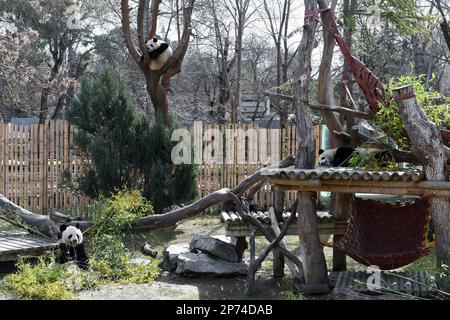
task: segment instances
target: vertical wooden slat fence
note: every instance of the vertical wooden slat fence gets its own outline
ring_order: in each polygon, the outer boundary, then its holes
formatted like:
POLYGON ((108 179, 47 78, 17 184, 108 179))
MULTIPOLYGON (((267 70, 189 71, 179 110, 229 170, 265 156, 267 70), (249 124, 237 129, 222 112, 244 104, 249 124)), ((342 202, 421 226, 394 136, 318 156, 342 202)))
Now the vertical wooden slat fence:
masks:
MULTIPOLYGON (((196 122, 190 132, 194 133, 195 141, 200 141, 194 148, 195 152, 202 152, 198 160, 199 167, 198 186, 198 196, 202 197, 220 188, 233 188, 242 180, 249 175, 265 166, 279 161, 289 154, 295 154, 297 147, 297 141, 296 130, 294 126, 289 126, 284 129, 272 129, 260 128, 256 125, 213 125, 196 122)), ((254 200, 261 208, 272 204, 273 198, 270 186, 266 185, 255 196, 254 200)), ((316 150, 320 144, 319 126, 315 126, 316 150)), ((290 202, 294 202, 294 192, 288 192, 286 200, 290 202)))
MULTIPOLYGON (((0 123, 0 193, 19 205, 33 212, 46 213, 54 209, 61 210, 70 210, 75 214, 82 214, 91 200, 74 192, 70 188, 67 178, 71 177, 72 181, 76 181, 86 168, 87 160, 83 159, 74 152, 73 143, 76 128, 61 120, 48 120, 43 124, 16 124, 0 123)), ((220 188, 232 188, 247 176, 265 166, 277 162, 289 154, 295 154, 297 143, 296 131, 294 125, 283 129, 270 129, 260 128, 255 124, 235 125, 237 124, 213 125, 196 122, 190 129, 194 142, 195 162, 199 164, 198 177, 198 197, 202 197, 220 188)), ((268 185, 255 195, 255 202, 261 207, 272 204, 272 194, 268 185)), ((315 126, 316 142, 319 146, 319 127, 315 126)), ((286 199, 289 203, 294 200, 294 194, 289 192, 286 199)))
POLYGON ((61 210, 69 209, 76 213, 81 214, 89 202, 88 198, 78 195, 70 190, 67 178, 71 177, 74 182, 79 175, 78 165, 75 163, 78 159, 74 152, 72 144, 76 129, 63 120, 48 121, 41 125, 35 124, 16 124, 0 123, 0 193, 17 204, 33 212, 46 213, 54 209, 61 210))

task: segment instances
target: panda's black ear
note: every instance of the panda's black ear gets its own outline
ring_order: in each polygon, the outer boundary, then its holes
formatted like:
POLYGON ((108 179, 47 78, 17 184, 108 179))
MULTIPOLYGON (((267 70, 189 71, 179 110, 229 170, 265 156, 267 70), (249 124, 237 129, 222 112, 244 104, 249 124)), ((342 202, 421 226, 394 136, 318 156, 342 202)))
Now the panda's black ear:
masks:
POLYGON ((153 42, 157 42, 159 40, 156 38, 157 37, 153 38, 153 42))
POLYGON ((65 229, 66 231, 67 226, 64 224, 60 226, 60 230, 61 234, 65 229))
POLYGON ((325 151, 323 149, 319 149, 319 155, 323 153, 325 151))
POLYGON ((76 228, 79 229, 80 229, 80 225, 78 221, 75 225, 76 228))

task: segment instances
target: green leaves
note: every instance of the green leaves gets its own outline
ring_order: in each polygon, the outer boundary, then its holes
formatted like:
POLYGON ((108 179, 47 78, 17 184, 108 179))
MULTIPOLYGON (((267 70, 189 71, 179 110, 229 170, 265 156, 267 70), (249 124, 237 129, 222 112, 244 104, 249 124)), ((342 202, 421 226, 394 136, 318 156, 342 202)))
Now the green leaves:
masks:
POLYGON ((424 74, 417 77, 412 75, 407 75, 396 78, 390 80, 387 86, 386 91, 387 102, 384 104, 380 103, 380 109, 376 116, 375 121, 385 132, 388 136, 395 140, 399 147, 404 150, 410 150, 410 143, 405 133, 402 121, 398 112, 397 105, 393 98, 392 90, 397 87, 412 84, 418 102, 422 107, 429 120, 440 126, 450 126, 450 104, 436 105, 434 104, 434 100, 440 98, 441 96, 438 92, 431 90, 426 90, 424 84, 426 79, 424 74))

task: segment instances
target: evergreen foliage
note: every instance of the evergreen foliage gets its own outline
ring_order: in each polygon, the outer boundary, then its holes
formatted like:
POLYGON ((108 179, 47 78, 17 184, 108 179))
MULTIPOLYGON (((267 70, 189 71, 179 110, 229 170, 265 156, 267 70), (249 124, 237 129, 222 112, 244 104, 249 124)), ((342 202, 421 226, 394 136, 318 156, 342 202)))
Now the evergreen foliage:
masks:
POLYGON ((190 164, 184 164, 174 165, 171 159, 171 154, 173 147, 178 143, 171 140, 171 134, 175 129, 180 128, 178 124, 173 118, 169 118, 169 122, 167 128, 164 124, 162 116, 158 115, 155 124, 149 129, 148 134, 144 136, 142 148, 143 152, 147 157, 141 160, 143 170, 145 173, 144 195, 152 203, 156 213, 161 213, 167 207, 193 199, 196 195, 196 169, 194 165, 190 164))
POLYGON ((155 123, 151 125, 146 115, 139 110, 131 100, 128 89, 122 82, 116 72, 109 68, 105 68, 88 80, 83 81, 80 89, 66 116, 69 122, 80 130, 74 141, 78 150, 91 160, 91 165, 79 183, 79 190, 89 196, 95 198, 102 194, 108 198, 115 190, 123 188, 143 190, 143 195, 151 201, 156 213, 161 213, 166 208, 178 203, 191 200, 195 196, 196 188, 196 175, 194 165, 174 165, 171 159, 171 150, 178 142, 171 142, 171 132, 180 126, 171 118, 168 127, 164 125, 161 117, 157 116, 155 123))

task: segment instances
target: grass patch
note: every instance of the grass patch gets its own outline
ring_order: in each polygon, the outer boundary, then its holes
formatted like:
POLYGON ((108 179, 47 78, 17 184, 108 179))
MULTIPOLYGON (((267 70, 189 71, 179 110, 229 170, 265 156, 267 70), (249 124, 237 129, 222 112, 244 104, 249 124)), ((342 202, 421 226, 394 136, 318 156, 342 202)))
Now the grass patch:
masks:
POLYGON ((72 300, 77 298, 75 291, 68 286, 68 282, 70 281, 70 273, 64 268, 59 268, 49 267, 44 258, 41 258, 36 265, 32 265, 23 261, 18 263, 17 267, 18 269, 16 273, 5 276, 2 286, 2 290, 16 298, 21 299, 60 300, 72 300))
POLYGON ((291 281, 285 278, 280 280, 277 284, 281 291, 280 292, 280 299, 283 300, 305 300, 305 298, 302 294, 298 293, 295 293, 292 286, 291 281))
POLYGON ((430 254, 425 256, 414 262, 403 268, 405 270, 403 271, 414 272, 426 271, 432 276, 434 276, 437 272, 438 271, 436 265, 436 255, 434 249, 430 254))

